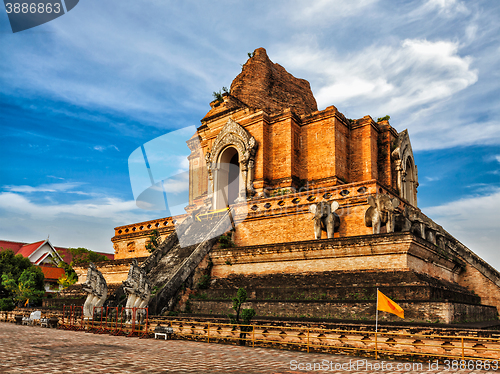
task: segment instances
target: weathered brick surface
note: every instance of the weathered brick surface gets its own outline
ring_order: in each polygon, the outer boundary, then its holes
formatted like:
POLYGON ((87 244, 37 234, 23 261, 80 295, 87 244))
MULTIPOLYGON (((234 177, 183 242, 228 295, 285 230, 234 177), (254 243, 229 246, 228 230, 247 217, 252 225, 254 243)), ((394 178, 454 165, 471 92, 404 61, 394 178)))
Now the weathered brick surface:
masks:
MULTIPOLYGON (((394 167, 390 155, 391 141, 397 133, 386 121, 377 124, 368 116, 356 121, 346 119, 333 105, 318 112, 308 82, 297 79, 269 60, 264 49, 258 49, 254 57, 249 59, 242 72, 233 82, 231 94, 225 95, 223 103, 211 103, 212 109, 204 118, 196 136, 200 140, 201 150, 194 147, 194 138, 187 142, 193 153, 189 156, 190 168, 190 211, 203 203, 208 194, 208 177, 204 156, 212 150, 215 139, 230 118, 235 121, 253 136, 258 144, 254 166, 254 187, 258 197, 264 194, 271 195, 282 189, 289 191, 324 188, 336 188, 335 195, 325 200, 338 199, 344 209, 350 210, 349 214, 343 214, 339 237, 366 234, 372 230, 364 226, 364 215, 367 205, 348 201, 356 193, 353 188, 363 187, 358 183, 364 183, 368 193, 375 193, 382 188, 394 194, 392 176, 394 167), (348 199, 337 194, 343 190, 351 190, 348 199), (379 171, 383 177, 377 182, 379 171)), ((237 232, 236 241, 239 245, 305 240, 312 237, 312 222, 299 215, 285 218, 275 215, 259 221, 244 221, 237 232), (269 230, 276 234, 268 235, 269 230)), ((116 258, 126 258, 145 254, 144 245, 147 240, 145 229, 147 222, 140 226, 131 225, 117 228, 114 240, 116 258), (132 240, 126 241, 126 234, 132 240)), ((168 229, 161 220, 151 221, 152 228, 168 229)), ((265 199, 259 199, 249 202, 253 204, 266 203, 265 199)))
MULTIPOLYGON (((260 274, 313 272, 365 270, 407 269, 463 285, 477 293, 487 305, 495 305, 500 311, 500 274, 461 246, 451 235, 441 231, 451 245, 421 239, 401 242, 396 234, 386 242, 375 241, 371 243, 360 236, 372 234, 372 228, 365 226, 365 214, 368 207, 368 194, 384 193, 399 197, 398 186, 402 180, 396 169, 397 161, 390 156, 405 132, 399 134, 387 121, 375 122, 369 115, 356 120, 349 120, 332 105, 318 112, 308 83, 293 77, 280 66, 272 63, 263 49, 258 49, 254 57, 246 63, 241 74, 233 81, 230 94, 225 94, 222 103, 211 103, 211 109, 203 119, 195 137, 199 138, 201 149, 194 148, 195 138, 187 142, 193 153, 189 156, 190 170, 190 202, 186 212, 191 212, 205 203, 208 195, 208 177, 204 157, 212 148, 218 135, 231 118, 255 138, 258 145, 254 166, 254 188, 256 193, 248 202, 233 206, 237 225, 233 238, 239 248, 225 252, 214 252, 214 276, 225 277, 231 274, 260 274), (354 238, 358 242, 340 241, 340 246, 326 246, 320 242, 295 244, 313 239, 314 224, 308 211, 310 204, 320 202, 339 202, 340 229, 334 236, 339 239, 354 238), (293 243, 288 246, 276 243, 293 243), (250 246, 267 245, 259 248, 250 246)), ((173 231, 172 218, 116 228, 113 240, 117 259, 146 255, 144 247, 151 229, 158 228, 164 238, 173 231)), ((399 212, 405 208, 406 200, 400 198, 399 212)), ((429 220, 428 224, 435 230, 437 225, 429 220)), ((383 226, 380 233, 387 232, 383 226)))
MULTIPOLYGON (((234 274, 226 278, 216 278, 209 289, 198 292, 191 309, 194 313, 225 314, 230 306, 230 300, 240 287, 248 292, 250 306, 256 309, 258 316, 297 317, 352 319, 373 319, 375 315, 375 304, 377 288, 401 305, 405 310, 405 320, 424 322, 428 321, 448 323, 495 320, 497 316, 496 307, 481 305, 481 299, 471 291, 454 283, 412 271, 404 270, 376 270, 366 271, 327 271, 315 273, 307 272, 289 274, 278 271, 272 274, 245 275, 234 274), (214 306, 221 302, 220 308, 214 306)), ((390 320, 398 321, 398 317, 386 316, 390 320)))
POLYGON ((457 275, 454 262, 443 255, 435 251, 423 241, 408 233, 393 233, 367 236, 285 243, 234 248, 212 252, 212 257, 214 264, 212 274, 216 277, 224 278, 232 274, 242 274, 246 275, 279 273, 294 274, 306 272, 314 272, 340 270, 344 271, 369 270, 379 270, 412 269, 451 282, 457 282, 457 275))
POLYGON ((280 65, 272 62, 269 58, 264 48, 255 49, 254 56, 247 61, 243 66, 242 72, 233 80, 230 89, 232 95, 250 107, 265 110, 268 114, 288 108, 292 108, 299 115, 311 112, 317 110, 317 105, 311 90, 309 83, 305 80, 296 78, 289 73, 280 65))
POLYGON ((485 304, 498 306, 497 307, 500 314, 500 285, 496 282, 488 277, 483 273, 473 266, 467 266, 464 272, 459 276, 458 283, 463 286, 474 290, 482 299, 485 304))
MULTIPOLYGON (((127 279, 128 272, 130 268, 133 258, 119 259, 121 260, 107 261, 99 262, 95 263, 97 268, 103 275, 105 279, 108 284, 120 284, 127 279)), ((85 282, 88 268, 87 264, 84 266, 75 266, 73 267, 78 276, 78 280, 76 284, 81 284, 85 282)), ((146 258, 145 256, 137 258, 139 265, 141 265, 146 258)))
POLYGON ((115 254, 114 258, 117 260, 140 257, 144 257, 149 255, 149 253, 145 247, 153 230, 158 230, 162 240, 169 236, 175 230, 173 221, 178 220, 177 221, 181 222, 185 219, 186 215, 180 215, 182 216, 171 217, 132 224, 115 228, 115 236, 111 239, 115 250, 115 254))
MULTIPOLYGON (((250 300, 242 306, 246 308, 253 308, 259 316, 280 318, 281 317, 301 317, 331 319, 366 320, 375 320, 375 301, 367 302, 359 301, 355 302, 301 301, 250 300)), ((399 301, 399 305, 405 310, 405 319, 416 322, 456 323, 466 321, 491 321, 497 318, 497 308, 480 305, 466 304, 457 302, 407 301, 399 301)), ((232 313, 232 301, 218 300, 214 301, 208 300, 191 300, 191 309, 193 313, 226 315, 232 313)), ((398 321, 400 317, 387 313, 381 313, 381 321, 398 321)))
POLYGON ((201 293, 209 299, 227 299, 240 288, 245 288, 252 299, 267 300, 306 300, 343 301, 375 300, 377 287, 393 299, 398 301, 413 300, 425 301, 434 300, 445 300, 477 304, 481 302, 481 298, 465 288, 454 283, 409 270, 359 270, 355 271, 329 271, 314 273, 303 273, 293 274, 277 273, 266 275, 233 275, 226 278, 218 278, 214 279, 210 288, 201 293))

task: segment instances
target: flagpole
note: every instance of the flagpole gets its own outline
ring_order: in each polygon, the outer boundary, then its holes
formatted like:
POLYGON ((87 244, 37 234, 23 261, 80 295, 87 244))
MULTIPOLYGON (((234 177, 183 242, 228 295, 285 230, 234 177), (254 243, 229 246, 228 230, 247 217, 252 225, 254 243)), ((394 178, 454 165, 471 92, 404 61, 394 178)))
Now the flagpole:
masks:
POLYGON ((379 292, 377 287, 376 309, 376 323, 375 342, 375 359, 378 359, 378 298, 379 292))

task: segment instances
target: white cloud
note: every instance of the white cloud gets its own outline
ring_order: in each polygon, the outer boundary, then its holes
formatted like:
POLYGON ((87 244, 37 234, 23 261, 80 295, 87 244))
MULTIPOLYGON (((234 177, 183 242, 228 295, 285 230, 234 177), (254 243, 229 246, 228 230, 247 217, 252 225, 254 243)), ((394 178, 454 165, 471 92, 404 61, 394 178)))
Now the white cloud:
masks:
POLYGON ((368 11, 368 6, 375 4, 379 0, 352 0, 348 1, 340 0, 317 0, 310 2, 305 2, 301 0, 295 0, 285 8, 289 11, 289 19, 300 22, 302 24, 305 22, 314 22, 331 21, 331 15, 335 13, 335 17, 340 18, 349 17, 363 11, 368 11))
POLYGON ((290 69, 301 71, 301 75, 313 77, 311 83, 316 92, 316 98, 320 109, 332 104, 340 107, 344 106, 355 108, 358 117, 362 117, 366 112, 375 110, 379 113, 395 113, 412 110, 445 99, 475 83, 478 78, 477 71, 470 68, 472 58, 458 55, 458 43, 449 41, 431 41, 419 39, 407 39, 395 46, 379 46, 373 45, 350 55, 340 55, 325 49, 303 48, 284 51, 278 59, 286 62, 290 69))
POLYGON ((93 147, 93 149, 98 151, 101 152, 105 151, 107 149, 116 149, 114 150, 119 151, 118 147, 114 145, 110 145, 106 146, 97 145, 93 147))
POLYGON ((496 120, 484 122, 469 122, 465 119, 456 119, 446 120, 439 117, 426 116, 422 115, 419 120, 418 118, 408 121, 406 125, 414 129, 411 133, 412 146, 414 150, 424 150, 446 148, 450 148, 460 146, 467 146, 479 144, 486 145, 500 144, 500 121, 496 120), (415 122, 421 122, 417 125, 415 122))
POLYGON ((10 192, 4 192, 0 194, 0 209, 2 209, 17 214, 23 214, 28 215, 35 220, 40 220, 53 219, 62 215, 91 217, 98 218, 106 218, 115 222, 123 220, 123 215, 132 210, 137 209, 134 201, 124 201, 120 199, 111 197, 101 199, 78 201, 74 203, 64 204, 55 204, 49 205, 36 203, 22 195, 10 192))
POLYGON ((79 187, 85 183, 78 182, 67 182, 65 183, 60 183, 46 184, 35 187, 26 185, 20 185, 16 186, 12 185, 6 185, 2 187, 11 192, 31 193, 44 192, 68 192, 73 189, 79 187))
POLYGON ((439 14, 445 16, 449 17, 454 15, 458 13, 464 14, 468 14, 469 11, 463 2, 455 0, 428 0, 419 10, 422 12, 438 11, 439 14))
POLYGON ((493 188, 493 192, 487 195, 465 198, 442 205, 433 207, 423 208, 423 212, 433 219, 479 256, 500 271, 500 259, 498 255, 500 239, 499 221, 500 215, 500 188, 493 188))
POLYGON ((34 192, 46 192, 73 193, 92 195, 98 195, 79 191, 68 191, 69 188, 76 187, 81 183, 56 184, 36 187, 26 186, 11 186, 10 191, 0 193, 0 237, 6 240, 32 242, 46 238, 49 233, 52 243, 58 246, 75 247, 83 247, 98 251, 113 253, 112 244, 110 240, 114 234, 113 227, 159 218, 156 212, 148 212, 138 209, 134 200, 125 200, 114 197, 95 198, 75 201, 67 203, 59 203, 48 195, 43 203, 35 202, 29 195, 34 192))
POLYGON ((163 187, 167 193, 175 193, 175 194, 183 192, 187 192, 189 189, 189 172, 183 171, 163 181, 163 187))
POLYGON ((437 181, 441 179, 441 177, 432 177, 426 176, 425 179, 430 182, 432 182, 437 181))

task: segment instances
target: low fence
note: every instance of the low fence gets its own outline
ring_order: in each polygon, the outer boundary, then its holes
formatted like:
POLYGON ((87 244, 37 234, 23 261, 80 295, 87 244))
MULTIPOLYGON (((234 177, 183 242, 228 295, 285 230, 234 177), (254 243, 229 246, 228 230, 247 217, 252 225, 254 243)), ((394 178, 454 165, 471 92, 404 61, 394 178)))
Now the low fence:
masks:
MULTIPOLYGON (((141 338, 152 337, 156 326, 172 327, 174 338, 226 344, 242 344, 250 346, 268 347, 308 351, 349 354, 379 358, 388 357, 406 359, 430 359, 441 358, 455 361, 478 360, 483 365, 500 368, 500 338, 489 336, 466 336, 439 334, 361 331, 304 327, 253 325, 237 325, 215 322, 171 319, 149 319, 148 308, 94 308, 93 319, 84 318, 82 306, 65 306, 59 322, 59 328, 71 330, 82 330, 88 332, 141 337, 141 338)), ((12 320, 17 312, 2 312, 0 316, 0 320, 12 320)))
POLYGON ((369 332, 297 327, 283 327, 259 325, 238 325, 220 323, 181 321, 175 320, 167 321, 151 320, 151 325, 162 324, 173 328, 174 336, 184 338, 216 343, 237 343, 254 346, 269 346, 303 350, 308 352, 312 350, 317 351, 345 353, 362 356, 380 357, 425 358, 445 358, 453 360, 487 360, 491 361, 500 360, 500 339, 475 337, 417 334, 369 332))
POLYGON ((83 305, 85 301, 85 297, 81 297, 79 298, 59 298, 43 299, 42 302, 42 307, 56 310, 60 310, 64 305, 68 305, 70 304, 74 305, 83 306, 83 305))
POLYGON ((92 315, 92 318, 85 317, 83 311, 83 306, 63 306, 63 313, 62 318, 58 328, 77 331, 82 330, 91 333, 119 335, 145 337, 149 337, 149 317, 147 308, 129 308, 107 307, 94 307, 92 315))

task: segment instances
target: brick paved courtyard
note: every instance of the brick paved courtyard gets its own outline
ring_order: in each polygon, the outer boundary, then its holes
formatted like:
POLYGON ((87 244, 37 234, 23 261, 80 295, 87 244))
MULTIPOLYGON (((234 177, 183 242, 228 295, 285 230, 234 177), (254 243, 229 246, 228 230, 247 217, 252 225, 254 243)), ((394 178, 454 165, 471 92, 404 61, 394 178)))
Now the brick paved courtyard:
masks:
MULTIPOLYGON (((365 362, 381 365, 382 361, 368 360, 363 362, 358 371, 355 367, 349 367, 349 363, 367 359, 340 355, 320 354, 216 344, 177 340, 161 340, 130 338, 16 325, 8 323, 0 323, 0 373, 229 373, 304 373, 335 372, 367 373, 372 372, 387 373, 413 373, 422 372, 429 373, 427 364, 423 364, 423 370, 395 370, 395 366, 398 362, 391 361, 394 370, 367 370, 365 362), (312 365, 316 364, 316 370, 305 370, 308 363, 312 365), (321 364, 329 366, 327 371, 319 369, 321 364), (334 368, 344 364, 344 370, 334 368)), ((444 362, 440 367, 441 372, 452 373, 444 370, 444 362)), ((486 371, 467 371, 462 372, 488 373, 486 371)))

